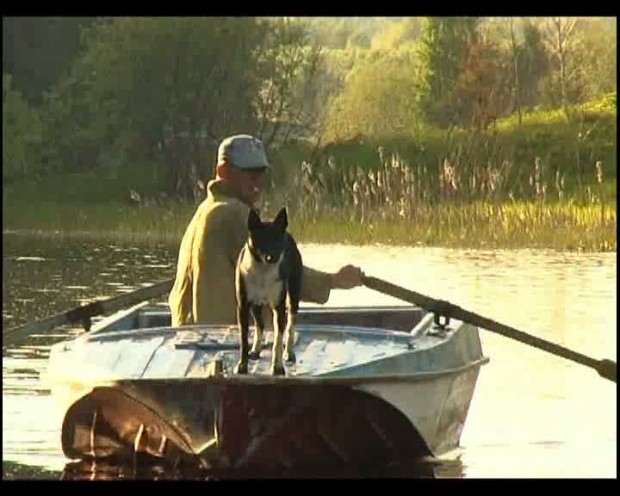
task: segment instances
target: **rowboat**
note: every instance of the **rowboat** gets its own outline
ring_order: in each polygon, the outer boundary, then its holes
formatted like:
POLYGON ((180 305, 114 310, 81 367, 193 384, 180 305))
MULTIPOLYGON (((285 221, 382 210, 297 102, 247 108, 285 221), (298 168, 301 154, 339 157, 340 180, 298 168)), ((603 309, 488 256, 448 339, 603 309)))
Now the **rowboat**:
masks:
POLYGON ((152 461, 177 467, 188 466, 223 472, 243 470, 261 474, 312 473, 342 468, 362 470, 444 455, 457 449, 481 366, 489 361, 482 351, 478 327, 459 320, 444 318, 416 306, 330 307, 300 307, 295 344, 296 364, 286 366, 286 377, 269 375, 272 333, 267 330, 260 359, 251 362, 247 376, 232 373, 239 356, 237 326, 198 325, 171 327, 168 307, 144 302, 99 320, 89 331, 51 347, 46 379, 63 417, 61 436, 62 450, 69 459, 91 460, 152 461))

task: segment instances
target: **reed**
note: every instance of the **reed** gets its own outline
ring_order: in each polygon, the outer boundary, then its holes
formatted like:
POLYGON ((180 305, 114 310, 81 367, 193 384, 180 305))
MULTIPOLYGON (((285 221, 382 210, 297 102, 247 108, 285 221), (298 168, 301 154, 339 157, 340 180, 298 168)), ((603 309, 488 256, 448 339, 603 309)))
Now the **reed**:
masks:
POLYGON ((178 244, 195 208, 193 205, 172 203, 139 207, 117 203, 105 205, 99 204, 83 205, 71 203, 61 203, 56 201, 34 202, 17 202, 5 202, 3 225, 4 232, 13 232, 44 237, 82 238, 96 240, 108 240, 128 244, 162 244, 178 244))
MULTIPOLYGON (((376 159, 378 167, 371 169, 336 163, 332 156, 325 167, 317 168, 306 160, 290 174, 286 184, 268 190, 264 207, 265 215, 274 215, 283 204, 288 207, 292 231, 300 242, 442 246, 469 248, 552 248, 561 250, 616 251, 616 216, 615 179, 605 181, 603 164, 598 160, 592 167, 590 181, 582 181, 583 187, 567 190, 565 174, 559 167, 551 168, 546 161, 533 156, 529 170, 516 174, 511 162, 504 160, 496 164, 468 159, 466 154, 451 154, 434 168, 424 164, 410 164, 395 153, 389 155, 379 148, 376 159)), ((196 206, 168 200, 132 203, 115 200, 85 203, 75 199, 62 201, 31 192, 26 194, 18 188, 4 188, 3 230, 48 236, 60 236, 107 240, 123 243, 160 243, 177 246, 196 206)))
POLYGON ((607 200, 600 160, 593 168, 597 187, 574 188, 569 195, 565 189, 565 176, 559 167, 551 171, 539 157, 534 157, 529 176, 515 179, 510 162, 504 160, 499 164, 460 163, 446 159, 434 170, 426 166, 410 166, 396 153, 387 158, 380 147, 379 152, 380 167, 368 171, 359 167, 339 168, 334 165, 317 170, 308 161, 302 163, 290 186, 281 189, 294 194, 272 192, 265 207, 287 204, 296 220, 294 228, 301 239, 317 242, 384 243, 478 248, 483 247, 503 248, 542 247, 559 249, 597 251, 616 251, 616 201, 607 200))

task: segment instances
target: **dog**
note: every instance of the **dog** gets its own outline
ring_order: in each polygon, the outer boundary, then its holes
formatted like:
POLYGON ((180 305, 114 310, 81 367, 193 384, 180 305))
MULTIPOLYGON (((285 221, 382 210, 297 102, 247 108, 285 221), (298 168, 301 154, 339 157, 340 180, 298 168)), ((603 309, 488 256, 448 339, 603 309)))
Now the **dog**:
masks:
POLYGON ((239 254, 235 272, 235 281, 237 308, 237 320, 240 336, 240 359, 234 370, 239 374, 247 374, 248 359, 258 359, 261 351, 264 326, 262 309, 264 305, 271 309, 273 316, 274 334, 271 366, 270 371, 272 375, 285 375, 283 360, 288 363, 295 363, 294 343, 296 318, 299 306, 303 265, 301 255, 294 239, 286 230, 288 223, 286 209, 282 208, 272 222, 262 222, 255 210, 251 209, 248 216, 248 239, 239 254), (252 349, 248 350, 249 312, 252 313, 255 325, 252 349))

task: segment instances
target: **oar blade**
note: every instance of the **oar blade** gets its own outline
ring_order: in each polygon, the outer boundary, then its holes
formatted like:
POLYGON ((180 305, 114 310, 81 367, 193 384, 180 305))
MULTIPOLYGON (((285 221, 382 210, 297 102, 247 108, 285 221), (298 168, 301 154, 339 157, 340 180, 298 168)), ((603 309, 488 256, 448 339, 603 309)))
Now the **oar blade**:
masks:
POLYGON ((7 329, 3 329, 3 336, 14 334, 14 333, 31 334, 46 332, 66 323, 67 321, 65 313, 60 313, 37 321, 7 329))
POLYGON ((613 361, 608 359, 600 360, 599 365, 597 369, 599 375, 605 378, 614 382, 617 382, 617 364, 613 361))
POLYGON ((95 316, 112 313, 127 307, 136 303, 158 297, 170 291, 174 283, 174 279, 170 279, 123 294, 112 297, 106 300, 99 300, 78 307, 68 311, 44 318, 37 321, 7 329, 3 329, 3 337, 17 333, 28 334, 46 332, 65 324, 74 324, 84 322, 95 316))

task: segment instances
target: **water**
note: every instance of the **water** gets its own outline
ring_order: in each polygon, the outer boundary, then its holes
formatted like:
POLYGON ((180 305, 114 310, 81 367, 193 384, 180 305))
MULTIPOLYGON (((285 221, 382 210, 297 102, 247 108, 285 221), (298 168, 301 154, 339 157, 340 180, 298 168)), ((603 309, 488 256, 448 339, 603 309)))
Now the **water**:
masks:
MULTIPOLYGON (((423 466, 405 475, 414 477, 513 478, 617 478, 617 393, 616 384, 600 377, 596 371, 485 330, 481 334, 484 353, 492 360, 482 368, 461 441, 462 448, 449 459, 423 466)), ((374 246, 300 245, 306 265, 330 271, 352 261, 370 274, 432 297, 444 299, 469 310, 595 358, 617 360, 616 317, 616 254, 585 254, 548 251, 480 251, 374 246)), ((24 323, 82 304, 90 298, 109 297, 173 275, 177 247, 158 246, 147 248, 48 240, 5 234, 3 238, 3 328, 24 323)), ((10 338, 3 345, 3 478, 71 478, 73 467, 62 453, 60 445, 60 419, 52 415, 50 393, 42 380, 50 345, 80 331, 66 328, 45 335, 10 338)), ((405 304, 363 287, 347 291, 334 291, 328 305, 405 304)), ((131 472, 107 471, 102 478, 132 478, 131 472)))

